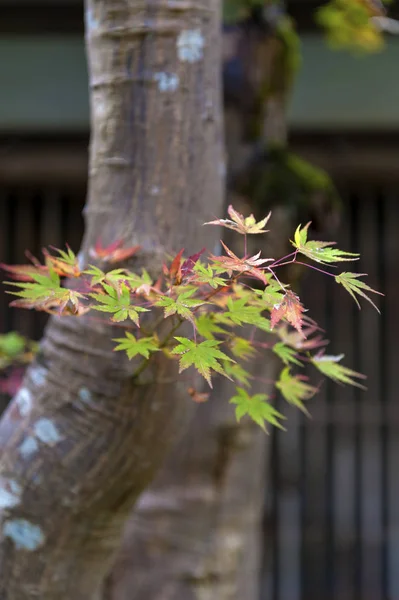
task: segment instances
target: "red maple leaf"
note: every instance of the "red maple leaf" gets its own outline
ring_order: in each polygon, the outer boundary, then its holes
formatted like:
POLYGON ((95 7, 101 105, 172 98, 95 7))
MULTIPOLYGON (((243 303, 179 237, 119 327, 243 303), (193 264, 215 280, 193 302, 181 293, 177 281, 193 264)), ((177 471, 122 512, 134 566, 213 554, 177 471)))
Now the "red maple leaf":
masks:
POLYGON ((281 319, 285 318, 300 334, 304 335, 302 329, 304 308, 300 301, 298 296, 294 294, 291 290, 288 290, 280 304, 275 305, 271 312, 271 330, 281 319))
POLYGON ((260 280, 267 286, 268 281, 263 270, 259 268, 262 265, 275 259, 260 259, 260 252, 251 257, 245 257, 241 259, 238 257, 221 241, 222 244, 228 256, 217 256, 211 255, 210 257, 212 261, 224 267, 230 276, 232 272, 238 272, 242 274, 249 274, 260 280))
POLYGON ((96 243, 94 247, 90 249, 89 253, 92 258, 99 258, 109 263, 115 263, 123 261, 132 256, 140 249, 140 246, 138 245, 126 248, 121 248, 124 240, 118 240, 107 246, 103 247, 100 238, 96 243))
POLYGON ((187 391, 193 400, 197 403, 201 403, 206 402, 209 398, 209 393, 201 393, 194 389, 195 388, 190 387, 187 391))
POLYGON ((199 252, 195 254, 190 256, 186 259, 182 265, 181 269, 182 275, 183 277, 187 276, 191 274, 195 265, 199 259, 202 254, 206 251, 206 248, 202 248, 199 252))

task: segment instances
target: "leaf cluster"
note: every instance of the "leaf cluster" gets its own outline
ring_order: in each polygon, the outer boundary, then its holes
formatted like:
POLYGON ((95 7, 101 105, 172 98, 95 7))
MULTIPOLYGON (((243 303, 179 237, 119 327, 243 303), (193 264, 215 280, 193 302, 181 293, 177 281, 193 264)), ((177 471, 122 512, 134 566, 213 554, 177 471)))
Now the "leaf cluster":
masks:
MULTIPOLYGON (((245 217, 230 206, 228 210, 228 218, 211 221, 209 225, 231 229, 241 235, 243 240, 243 252, 240 256, 222 243, 224 252, 221 256, 210 255, 204 260, 205 249, 185 258, 183 248, 161 266, 155 280, 145 269, 138 273, 123 265, 114 267, 116 262, 128 260, 140 250, 135 246, 125 248, 119 241, 104 247, 99 243, 88 253, 95 261, 84 269, 71 249, 44 251, 44 265, 35 259, 28 265, 4 266, 13 281, 8 282, 17 298, 11 305, 81 318, 100 318, 97 313, 104 313, 103 320, 124 329, 124 336, 113 336, 116 351, 125 353, 129 360, 136 359, 138 365, 132 374, 137 380, 150 363, 155 353, 161 353, 170 360, 177 361, 180 374, 192 368, 212 387, 212 377, 217 374, 228 378, 237 388, 231 400, 238 420, 248 416, 265 430, 268 424, 282 428, 283 415, 276 411, 269 396, 262 393, 251 394, 250 390, 254 379, 247 365, 258 352, 278 356, 282 363, 281 375, 274 383, 276 391, 290 404, 308 415, 307 403, 318 390, 302 373, 293 373, 291 369, 302 369, 306 363, 312 365, 316 371, 338 383, 361 386, 362 375, 341 364, 342 356, 323 354, 327 343, 316 324, 309 318, 298 295, 279 279, 277 272, 282 265, 298 262, 299 256, 324 267, 358 259, 359 255, 337 249, 335 243, 308 239, 310 224, 297 227, 293 237, 294 252, 280 259, 247 254, 247 236, 265 234, 270 215, 257 222, 253 215, 245 217), (273 343, 257 342, 256 330, 274 335, 273 343), (250 285, 254 278, 259 283, 255 288, 250 285)), ((376 292, 363 281, 364 274, 345 272, 339 274, 323 271, 345 289, 359 305, 359 298, 363 298, 377 308, 368 295, 376 292)), ((8 337, 0 336, 0 363, 26 354, 26 341, 10 333, 8 337)), ((195 402, 204 402, 209 397, 190 382, 188 392, 195 402)))

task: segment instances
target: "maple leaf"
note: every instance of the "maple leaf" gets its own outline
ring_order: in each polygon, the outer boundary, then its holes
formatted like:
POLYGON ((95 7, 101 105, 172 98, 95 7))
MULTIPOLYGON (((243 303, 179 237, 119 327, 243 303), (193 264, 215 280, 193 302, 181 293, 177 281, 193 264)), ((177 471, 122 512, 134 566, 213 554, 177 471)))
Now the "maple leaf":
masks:
POLYGON ((195 254, 188 257, 184 262, 181 267, 181 272, 183 277, 185 277, 189 275, 193 272, 193 270, 202 254, 206 251, 206 248, 202 248, 199 252, 195 254))
POLYGON ((11 306, 35 310, 51 313, 55 312, 60 315, 74 314, 79 315, 83 314, 89 310, 81 305, 80 300, 84 295, 61 286, 60 276, 54 271, 50 270, 47 275, 39 273, 31 273, 31 277, 33 281, 19 282, 4 282, 7 284, 21 289, 17 292, 6 292, 19 297, 9 304, 11 306))
POLYGON ((195 281, 202 284, 206 284, 210 285, 213 289, 217 289, 219 287, 223 287, 226 283, 226 279, 219 277, 216 273, 214 269, 210 265, 206 266, 199 262, 197 262, 194 268, 195 277, 195 281))
POLYGON ((271 312, 271 328, 272 330, 279 321, 284 318, 299 332, 303 334, 302 329, 303 315, 304 309, 298 297, 290 290, 288 290, 280 303, 274 306, 271 312))
POLYGON ((152 292, 159 293, 159 289, 154 284, 148 272, 143 268, 141 276, 136 273, 129 272, 129 274, 126 281, 133 292, 134 291, 137 295, 141 295, 148 296, 152 292))
POLYGON ((230 277, 233 272, 238 272, 243 275, 245 274, 249 274, 260 280, 266 285, 267 281, 265 274, 259 267, 267 262, 273 261, 275 259, 263 259, 259 258, 261 253, 260 252, 251 257, 245 257, 241 259, 238 257, 221 241, 221 243, 228 256, 217 256, 211 255, 210 258, 216 265, 219 265, 227 271, 230 277))
POLYGON ((238 382, 247 387, 251 386, 250 385, 250 380, 254 377, 246 370, 240 364, 223 361, 223 368, 226 374, 233 380, 238 382))
POLYGON ((57 252, 60 256, 53 256, 45 249, 43 249, 46 264, 49 269, 55 272, 62 277, 80 277, 81 273, 77 257, 68 245, 66 245, 67 251, 55 248, 51 246, 51 249, 57 252))
POLYGON ((322 347, 330 343, 321 336, 323 335, 317 335, 313 338, 309 338, 318 328, 315 324, 304 328, 301 332, 289 330, 287 326, 282 324, 277 328, 276 333, 284 344, 292 347, 298 350, 309 350, 322 347))
POLYGON ((291 404, 295 406, 309 416, 309 414, 303 402, 313 397, 318 390, 314 387, 306 383, 305 384, 306 377, 299 375, 292 376, 290 373, 290 368, 287 367, 282 370, 279 380, 275 384, 286 400, 291 404))
POLYGON ((172 285, 180 285, 182 281, 182 275, 181 266, 182 256, 184 251, 183 247, 173 259, 169 268, 165 264, 163 267, 164 274, 169 277, 172 285))
POLYGON ((217 361, 222 360, 231 362, 235 362, 218 348, 220 342, 213 340, 208 340, 198 343, 183 337, 174 337, 180 343, 172 349, 170 353, 181 355, 179 362, 179 373, 193 365, 197 370, 206 380, 212 389, 211 374, 211 370, 230 378, 225 372, 222 365, 217 361))
POLYGON ((280 304, 283 300, 285 293, 284 289, 289 286, 282 284, 278 283, 275 279, 269 280, 268 278, 268 283, 264 290, 257 290, 258 294, 261 298, 264 303, 268 305, 270 311, 276 304, 280 304))
POLYGON ((343 272, 335 277, 335 281, 340 284, 345 288, 355 301, 360 309, 360 304, 356 295, 356 294, 364 298, 380 313, 379 309, 371 299, 365 292, 367 291, 373 293, 378 294, 383 296, 384 294, 373 289, 364 282, 359 280, 360 277, 366 276, 366 274, 362 274, 346 272, 343 272))
POLYGON ((162 296, 153 304, 164 308, 164 314, 166 318, 174 314, 177 314, 184 319, 187 319, 195 325, 194 316, 191 309, 205 304, 205 302, 200 300, 191 298, 191 296, 198 290, 194 289, 190 289, 177 295, 175 299, 168 296, 162 296))
POLYGON ((220 333, 221 334, 226 334, 226 331, 217 325, 212 314, 203 314, 196 318, 195 321, 196 329, 200 335, 207 339, 215 339, 214 334, 220 333))
POLYGON ((305 227, 301 228, 300 224, 295 232, 294 241, 291 240, 292 245, 301 253, 314 261, 322 264, 326 264, 347 261, 359 260, 359 254, 342 251, 333 247, 336 242, 307 241, 308 229, 310 225, 310 221, 305 227))
POLYGON ((250 396, 246 390, 241 388, 237 388, 237 395, 231 398, 229 402, 236 405, 235 413, 237 421, 239 422, 243 416, 247 415, 266 432, 266 428, 265 423, 269 423, 283 430, 285 429, 280 422, 286 418, 274 408, 271 404, 267 402, 268 398, 267 394, 257 394, 250 396))
POLYGON ((271 211, 262 221, 257 222, 252 213, 247 219, 240 213, 235 210, 230 204, 228 208, 228 213, 231 219, 219 219, 209 222, 203 224, 206 225, 219 225, 233 230, 243 235, 250 234, 259 234, 268 232, 262 228, 267 224, 267 223, 271 215, 271 211))
POLYGON ((193 401, 197 403, 201 403, 206 402, 209 398, 209 393, 201 393, 196 390, 192 387, 191 387, 187 390, 193 401))
POLYGON ((100 259, 106 262, 110 263, 114 263, 123 261, 133 256, 141 247, 138 245, 126 248, 121 248, 124 240, 118 240, 111 244, 107 246, 103 247, 100 239, 95 244, 94 248, 90 248, 89 255, 93 258, 100 259))
POLYGON ((335 356, 331 355, 326 355, 321 353, 311 358, 312 363, 321 373, 338 383, 348 384, 363 389, 367 389, 353 378, 366 379, 366 376, 350 369, 340 364, 340 361, 344 358, 343 354, 335 356))
POLYGON ((144 337, 136 339, 134 335, 129 332, 126 332, 125 337, 112 340, 119 343, 114 349, 116 351, 125 351, 130 360, 139 354, 146 359, 150 358, 150 354, 159 350, 157 340, 154 336, 150 337, 144 337))
POLYGON ((228 341, 229 348, 234 356, 243 360, 246 361, 250 359, 255 355, 256 351, 252 343, 248 340, 244 338, 238 336, 234 336, 228 341))
POLYGON ((122 322, 129 318, 139 327, 139 313, 148 312, 148 309, 131 304, 130 289, 125 285, 121 283, 120 292, 113 287, 103 282, 104 293, 91 293, 90 296, 100 304, 90 306, 95 310, 114 314, 111 319, 114 322, 122 322))
POLYGON ((14 280, 21 281, 27 281, 31 282, 34 281, 32 274, 48 274, 49 271, 47 265, 8 265, 0 262, 0 268, 7 272, 14 280))
POLYGON ((234 300, 233 298, 229 297, 227 301, 227 310, 225 312, 216 315, 216 319, 227 324, 239 325, 239 326, 245 323, 248 324, 253 325, 264 331, 270 332, 270 321, 261 315, 262 307, 250 305, 248 305, 245 297, 234 300))
POLYGON ((272 348, 273 352, 282 360, 284 364, 288 365, 290 362, 299 366, 304 366, 297 358, 297 353, 292 347, 288 346, 281 342, 277 342, 272 348))

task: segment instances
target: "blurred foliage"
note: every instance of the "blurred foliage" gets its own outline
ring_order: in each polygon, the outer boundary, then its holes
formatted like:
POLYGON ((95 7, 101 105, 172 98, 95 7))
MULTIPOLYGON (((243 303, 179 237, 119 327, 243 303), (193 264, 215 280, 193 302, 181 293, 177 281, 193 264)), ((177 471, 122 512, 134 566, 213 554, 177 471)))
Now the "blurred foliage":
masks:
POLYGON ((302 59, 300 38, 295 28, 295 24, 291 18, 287 16, 283 16, 279 20, 276 26, 276 36, 281 42, 283 47, 282 58, 282 67, 285 79, 285 89, 289 89, 293 83, 294 78, 301 66, 302 59))
POLYGON ((237 182, 237 186, 240 192, 247 196, 258 209, 263 210, 270 204, 283 204, 295 212, 295 218, 300 218, 304 215, 309 215, 310 205, 320 204, 321 213, 326 215, 339 211, 341 204, 341 200, 330 176, 322 169, 315 166, 289 150, 282 144, 273 144, 262 151, 246 171, 244 178, 237 182))
POLYGON ((250 18, 254 9, 261 9, 265 4, 265 0, 223 0, 223 19, 226 24, 235 24, 246 20, 250 18))
POLYGON ((15 332, 11 332, 9 333, 0 335, 0 370, 5 369, 11 365, 20 364, 28 364, 37 350, 37 343, 27 339, 15 332))
MULTIPOLYGON (((341 49, 354 51, 358 53, 371 53, 379 51, 384 47, 384 38, 383 33, 376 23, 371 18, 384 15, 384 6, 377 0, 331 0, 316 11, 316 21, 326 31, 328 44, 334 49, 341 49)), ((384 3, 389 4, 389 0, 384 3)))

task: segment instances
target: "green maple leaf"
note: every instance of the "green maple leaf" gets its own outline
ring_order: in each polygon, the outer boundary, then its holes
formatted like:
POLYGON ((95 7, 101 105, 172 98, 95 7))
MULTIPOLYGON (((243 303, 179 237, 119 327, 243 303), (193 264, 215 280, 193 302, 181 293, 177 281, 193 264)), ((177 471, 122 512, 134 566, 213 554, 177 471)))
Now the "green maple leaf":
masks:
POLYGON ((220 314, 217 314, 217 319, 229 325, 236 325, 240 326, 244 324, 248 324, 253 325, 264 331, 270 332, 270 321, 261 315, 262 307, 248 304, 246 297, 242 298, 234 299, 230 297, 227 302, 227 310, 220 314))
POLYGON ((80 299, 84 296, 72 290, 62 287, 60 277, 55 271, 50 268, 48 274, 44 274, 36 272, 30 272, 30 278, 34 281, 20 282, 5 282, 10 285, 21 289, 17 292, 8 292, 9 294, 17 296, 18 299, 12 302, 10 306, 40 310, 49 312, 58 307, 61 314, 72 314, 70 313, 78 314, 81 309, 80 299), (73 307, 69 310, 67 306, 69 304, 73 307))
POLYGON ((136 339, 134 335, 128 332, 127 331, 124 338, 113 339, 113 341, 120 343, 113 349, 116 351, 125 351, 129 359, 131 359, 138 355, 140 355, 147 359, 150 357, 150 353, 158 351, 158 344, 155 337, 145 337, 136 339))
POLYGON ((91 286, 97 285, 98 284, 105 280, 106 275, 107 274, 97 267, 93 265, 89 265, 89 266, 86 270, 85 268, 84 274, 92 276, 91 281, 91 286))
POLYGON ((26 346, 26 342, 24 338, 15 332, 8 332, 10 333, 0 335, 0 355, 5 356, 11 358, 15 357, 22 353, 26 346))
POLYGON ((237 395, 230 399, 230 403, 237 405, 235 411, 237 421, 240 421, 243 416, 247 415, 265 431, 266 431, 265 423, 269 423, 279 428, 284 430, 284 428, 279 421, 286 418, 274 408, 271 404, 267 402, 268 396, 265 394, 257 394, 250 396, 246 390, 241 388, 237 388, 237 395))
POLYGON ((226 334, 226 331, 217 325, 212 314, 203 314, 196 318, 195 322, 198 333, 203 337, 207 339, 215 339, 214 334, 226 334))
POLYGON ((364 298, 379 312, 380 312, 378 308, 370 298, 365 292, 366 291, 381 295, 385 295, 373 289, 364 282, 359 280, 360 277, 366 276, 366 274, 362 274, 346 272, 343 272, 335 277, 336 282, 340 284, 345 288, 355 301, 360 309, 360 304, 356 295, 356 294, 364 298))
MULTIPOLYGON (((226 285, 226 279, 218 276, 216 272, 221 270, 211 266, 210 265, 206 266, 199 262, 197 262, 193 269, 195 273, 195 278, 198 283, 206 284, 210 285, 214 289, 226 285)), ((223 270, 220 271, 223 272, 223 270)))
POLYGON ((282 342, 277 342, 272 349, 275 354, 287 365, 291 363, 295 364, 299 366, 303 366, 303 364, 298 360, 297 355, 297 351, 291 347, 286 345, 282 342))
POLYGON ((53 249, 59 254, 61 258, 66 264, 70 266, 74 266, 76 264, 77 258, 75 254, 69 246, 67 246, 67 250, 66 252, 63 250, 55 248, 53 249))
POLYGON ((237 358, 239 358, 245 361, 250 359, 255 355, 256 351, 252 343, 248 340, 244 338, 238 336, 234 336, 229 342, 229 347, 233 355, 237 358))
POLYGON ((144 288, 152 286, 153 282, 148 272, 143 268, 141 276, 136 273, 129 272, 127 279, 129 286, 132 290, 135 290, 142 287, 144 288))
POLYGON ((336 356, 320 354, 312 357, 311 363, 322 373, 337 383, 347 384, 364 389, 367 389, 353 378, 365 379, 365 376, 338 363, 344 358, 343 354, 336 356))
POLYGON ((51 296, 59 296, 57 295, 66 291, 61 285, 61 280, 57 273, 50 270, 48 274, 49 275, 32 272, 29 276, 35 281, 31 282, 4 282, 8 285, 11 285, 20 288, 22 291, 14 292, 7 292, 21 298, 32 301, 32 303, 37 304, 48 299, 51 296))
POLYGON ((191 309, 205 304, 205 302, 191 297, 197 290, 194 288, 178 294, 176 298, 172 298, 167 296, 162 296, 155 302, 155 306, 163 307, 165 318, 175 314, 177 314, 183 318, 190 321, 195 325, 195 321, 193 313, 191 309))
POLYGON ((127 271, 122 268, 111 270, 106 273, 94 265, 90 265, 84 272, 86 274, 92 276, 91 282, 91 286, 95 286, 104 282, 109 284, 119 291, 121 284, 125 282, 128 278, 127 271))
POLYGON ((226 374, 233 380, 238 382, 247 387, 249 387, 250 383, 250 379, 252 379, 252 375, 246 370, 240 364, 223 361, 223 367, 226 374))
POLYGON ((193 365, 206 380, 212 388, 211 375, 212 370, 225 376, 230 378, 225 372, 222 365, 217 361, 222 360, 230 362, 234 362, 233 360, 217 348, 221 342, 214 340, 207 340, 201 343, 197 343, 187 338, 179 337, 175 337, 179 344, 172 349, 171 353, 181 355, 179 363, 179 373, 193 365))
MULTIPOLYGON (((272 279, 268 284, 263 291, 259 290, 258 289, 258 293, 262 300, 267 306, 267 308, 271 311, 275 305, 281 303, 285 295, 285 293, 281 286, 276 280, 272 279)), ((283 285, 284 289, 288 287, 287 285, 283 285)))
POLYGON ((148 309, 131 304, 131 293, 129 288, 125 284, 121 284, 119 291, 113 287, 103 282, 102 284, 105 293, 91 293, 90 296, 100 304, 90 306, 92 309, 113 314, 112 321, 117 322, 121 322, 129 318, 139 327, 139 313, 148 312, 148 309))
POLYGON ((292 245, 301 253, 314 261, 322 264, 326 264, 347 261, 351 261, 358 260, 359 254, 342 251, 333 247, 336 242, 307 241, 308 229, 310 225, 310 221, 305 227, 301 228, 300 224, 295 232, 294 241, 291 240, 292 245))
POLYGON ((304 382, 304 376, 297 375, 291 376, 289 367, 287 367, 281 372, 279 380, 276 383, 276 387, 280 391, 287 402, 297 407, 309 416, 309 414, 303 402, 313 397, 318 389, 304 382))

